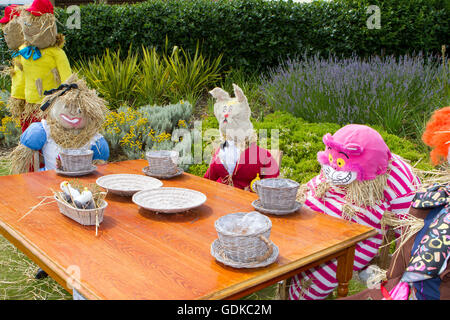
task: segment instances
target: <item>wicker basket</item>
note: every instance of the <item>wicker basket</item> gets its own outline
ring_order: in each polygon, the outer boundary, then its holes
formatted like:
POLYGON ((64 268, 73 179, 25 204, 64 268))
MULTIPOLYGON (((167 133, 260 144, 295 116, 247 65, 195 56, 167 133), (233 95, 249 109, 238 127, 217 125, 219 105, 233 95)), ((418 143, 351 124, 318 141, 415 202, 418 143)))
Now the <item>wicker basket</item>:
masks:
POLYGON ((158 151, 149 151, 145 154, 149 164, 149 170, 153 173, 159 175, 172 175, 177 173, 178 152, 174 151, 164 150, 158 151))
POLYGON ((280 210, 288 210, 293 208, 296 204, 296 199, 297 191, 300 185, 296 182, 292 180, 288 179, 274 178, 270 178, 266 179, 258 180, 255 184, 255 188, 260 200, 261 204, 265 209, 280 210))
POLYGON ((83 225, 96 225, 96 217, 98 214, 98 224, 100 224, 103 220, 105 208, 107 207, 107 202, 103 200, 103 204, 100 208, 92 209, 81 209, 75 208, 60 200, 55 195, 54 197, 57 202, 60 212, 64 215, 70 218, 83 225))
POLYGON ((93 150, 85 150, 75 149, 73 150, 64 150, 60 152, 61 163, 64 171, 71 172, 77 172, 84 171, 88 170, 92 168, 93 154, 93 150))
POLYGON ((223 216, 215 221, 215 227, 219 237, 219 241, 224 253, 227 258, 236 262, 246 263, 256 261, 263 261, 272 255, 273 249, 271 242, 269 240, 272 224, 270 219, 266 216, 255 212, 258 216, 263 227, 259 228, 254 232, 245 233, 243 230, 239 230, 239 223, 247 212, 239 212, 223 216))

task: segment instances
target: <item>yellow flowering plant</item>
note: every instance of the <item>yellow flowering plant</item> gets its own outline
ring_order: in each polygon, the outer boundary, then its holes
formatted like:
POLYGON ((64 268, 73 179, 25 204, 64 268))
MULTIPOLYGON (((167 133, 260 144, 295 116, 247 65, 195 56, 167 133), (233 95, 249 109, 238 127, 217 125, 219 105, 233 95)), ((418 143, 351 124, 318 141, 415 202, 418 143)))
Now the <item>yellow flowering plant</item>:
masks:
POLYGON ((103 134, 113 152, 124 155, 129 159, 135 159, 144 158, 146 150, 157 149, 174 149, 176 144, 180 142, 172 138, 172 133, 179 128, 186 129, 192 112, 192 105, 188 102, 180 101, 179 103, 165 106, 144 106, 134 109, 128 106, 123 105, 108 115, 103 128, 103 134))

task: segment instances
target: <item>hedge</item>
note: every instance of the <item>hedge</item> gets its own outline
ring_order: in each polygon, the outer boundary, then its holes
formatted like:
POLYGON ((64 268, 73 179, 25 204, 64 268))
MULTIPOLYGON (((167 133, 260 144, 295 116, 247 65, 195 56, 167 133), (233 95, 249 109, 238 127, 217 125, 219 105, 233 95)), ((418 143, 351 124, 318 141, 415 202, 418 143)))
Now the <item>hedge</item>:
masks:
POLYGON ((215 56, 224 52, 223 63, 228 66, 239 67, 254 71, 277 65, 280 59, 306 52, 347 56, 354 54, 365 56, 381 53, 399 55, 416 52, 439 53, 443 44, 448 44, 450 29, 450 12, 447 0, 355 0, 315 1, 311 3, 295 3, 289 1, 239 0, 150 0, 143 3, 128 5, 89 4, 81 7, 81 29, 67 29, 65 25, 68 15, 63 9, 57 9, 56 13, 60 22, 59 30, 66 35, 66 51, 72 60, 102 54, 105 48, 118 49, 128 49, 130 45, 138 48, 142 45, 163 48, 167 37, 170 49, 174 44, 188 50, 194 51, 198 40, 202 46, 203 53, 215 56), (381 11, 381 29, 368 29, 366 23, 371 14, 366 12, 369 5, 378 5, 381 11))

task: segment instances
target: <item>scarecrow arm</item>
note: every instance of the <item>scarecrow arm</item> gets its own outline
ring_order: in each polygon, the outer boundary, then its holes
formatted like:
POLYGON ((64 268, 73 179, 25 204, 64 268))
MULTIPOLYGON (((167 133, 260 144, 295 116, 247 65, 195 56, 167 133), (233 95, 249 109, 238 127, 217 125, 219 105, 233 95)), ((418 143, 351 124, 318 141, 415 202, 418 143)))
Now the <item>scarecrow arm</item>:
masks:
POLYGON ((57 69, 61 82, 62 83, 63 83, 70 77, 72 73, 69 61, 63 49, 59 48, 58 47, 54 55, 57 69))
POLYGON ((109 147, 107 142, 104 137, 101 137, 92 145, 91 149, 94 153, 93 154, 93 159, 96 160, 102 160, 107 161, 109 157, 110 153, 109 147))
POLYGON ((20 139, 20 143, 32 150, 41 150, 47 140, 47 136, 45 130, 41 122, 35 122, 30 125, 21 136, 20 139))

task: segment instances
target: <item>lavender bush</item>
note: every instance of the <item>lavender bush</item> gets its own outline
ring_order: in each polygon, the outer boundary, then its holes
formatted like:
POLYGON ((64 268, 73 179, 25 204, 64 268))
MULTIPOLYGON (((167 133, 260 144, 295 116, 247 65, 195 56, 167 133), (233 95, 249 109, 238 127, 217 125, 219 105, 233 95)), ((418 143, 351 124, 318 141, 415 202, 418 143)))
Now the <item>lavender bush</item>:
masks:
POLYGON ((427 120, 432 111, 449 103, 448 90, 449 85, 448 72, 436 58, 419 55, 413 57, 407 56, 396 58, 390 56, 382 58, 377 56, 364 60, 358 57, 342 59, 332 56, 327 59, 316 56, 310 57, 305 56, 287 61, 263 78, 261 88, 270 109, 287 111, 310 122, 332 122, 341 124, 356 123, 380 125, 390 133, 405 136, 418 137, 423 126, 419 124, 427 120))

